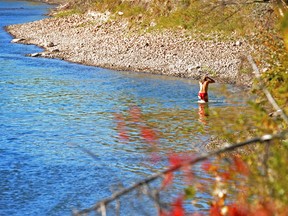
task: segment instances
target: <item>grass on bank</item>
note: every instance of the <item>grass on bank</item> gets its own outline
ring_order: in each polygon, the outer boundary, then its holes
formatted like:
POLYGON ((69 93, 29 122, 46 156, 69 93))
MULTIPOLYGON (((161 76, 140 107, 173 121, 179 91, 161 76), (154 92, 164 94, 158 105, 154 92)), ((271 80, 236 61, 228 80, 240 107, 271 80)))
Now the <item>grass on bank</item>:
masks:
POLYGON ((108 11, 113 14, 112 19, 120 19, 125 18, 130 21, 130 24, 151 30, 158 29, 185 29, 189 31, 205 33, 218 32, 225 35, 238 34, 240 37, 252 32, 260 21, 258 17, 265 16, 267 8, 267 4, 242 4, 246 1, 235 0, 233 4, 228 4, 224 5, 222 1, 212 0, 208 1, 178 0, 122 0, 70 0, 68 10, 59 12, 58 16, 63 16, 70 15, 73 13, 84 13, 89 10, 104 12, 108 11), (117 12, 123 12, 123 15, 119 16, 117 12))

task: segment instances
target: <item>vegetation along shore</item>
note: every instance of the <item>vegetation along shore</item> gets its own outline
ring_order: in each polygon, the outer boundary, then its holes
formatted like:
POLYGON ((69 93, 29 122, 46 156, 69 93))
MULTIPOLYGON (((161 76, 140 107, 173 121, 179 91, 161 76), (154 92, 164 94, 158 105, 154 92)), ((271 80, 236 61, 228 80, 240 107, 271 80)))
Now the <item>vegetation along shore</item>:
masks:
MULTIPOLYGON (((288 147, 287 135, 288 109, 288 2, 284 0, 212 0, 208 1, 178 0, 69 0, 59 3, 59 0, 47 3, 57 3, 58 7, 51 12, 51 18, 24 24, 8 26, 7 30, 16 37, 13 42, 38 45, 44 48, 44 52, 27 55, 37 57, 58 58, 73 62, 118 70, 135 71, 198 79, 204 75, 209 75, 218 82, 250 87, 256 98, 249 103, 253 109, 253 113, 236 106, 230 121, 225 108, 211 113, 209 118, 220 118, 210 129, 212 135, 216 134, 215 146, 227 139, 227 149, 218 151, 217 156, 223 156, 226 165, 220 167, 214 166, 214 159, 204 164, 203 169, 215 176, 215 182, 211 185, 212 197, 210 215, 287 215, 288 209, 287 188, 288 171, 287 167, 288 147), (243 147, 234 158, 230 157, 224 158, 224 153, 236 146, 243 147), (225 198, 239 190, 232 203, 225 204, 225 198), (252 143, 259 144, 252 147, 244 146, 252 143), (231 179, 235 179, 235 185, 231 187, 231 179), (233 147, 230 143, 238 143, 233 147), (223 122, 223 116, 228 119, 223 122)), ((168 186, 173 180, 173 173, 178 169, 187 168, 192 170, 190 165, 208 158, 209 155, 195 159, 194 155, 190 162, 176 157, 170 159, 170 169, 137 184, 107 199, 107 203, 118 199, 122 194, 140 187, 161 176, 164 178, 162 186, 168 186)), ((159 215, 184 215, 182 196, 172 204, 172 214, 161 211, 161 202, 157 203, 159 215)), ((100 209, 104 216, 106 205, 103 201, 74 215, 82 215, 100 209)), ((195 195, 197 190, 203 190, 203 185, 193 187, 189 185, 185 190, 185 199, 195 195)), ((144 131, 147 138, 155 137, 155 133, 144 131)), ((159 200, 159 193, 153 193, 153 200, 159 200)), ((180 129, 189 133, 190 128, 184 126, 180 129)), ((135 116, 139 115, 136 109, 135 116)), ((184 175, 187 169, 183 169, 184 175)))

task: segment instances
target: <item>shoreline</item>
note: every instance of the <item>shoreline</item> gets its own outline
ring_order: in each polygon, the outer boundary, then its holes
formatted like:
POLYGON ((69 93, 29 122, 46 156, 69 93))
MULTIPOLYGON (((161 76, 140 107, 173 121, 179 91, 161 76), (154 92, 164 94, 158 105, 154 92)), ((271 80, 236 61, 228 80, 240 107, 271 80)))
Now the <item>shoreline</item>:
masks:
POLYGON ((63 18, 57 18, 51 17, 41 20, 23 24, 7 26, 6 29, 10 34, 19 40, 11 40, 14 42, 26 44, 32 44, 44 48, 43 52, 29 55, 35 57, 58 58, 67 61, 87 65, 116 70, 142 72, 154 74, 187 78, 197 80, 201 77, 206 74, 212 77, 219 83, 225 83, 247 87, 251 86, 252 79, 250 74, 241 72, 240 68, 243 63, 244 56, 248 51, 249 44, 244 40, 226 42, 214 40, 215 41, 202 40, 182 30, 176 31, 167 30, 150 32, 142 32, 135 28, 130 28, 125 20, 117 21, 108 21, 109 16, 95 12, 90 12, 83 15, 74 15, 63 18))
POLYGON ((52 5, 59 5, 64 1, 58 0, 27 0, 25 1, 35 2, 39 2, 52 5))

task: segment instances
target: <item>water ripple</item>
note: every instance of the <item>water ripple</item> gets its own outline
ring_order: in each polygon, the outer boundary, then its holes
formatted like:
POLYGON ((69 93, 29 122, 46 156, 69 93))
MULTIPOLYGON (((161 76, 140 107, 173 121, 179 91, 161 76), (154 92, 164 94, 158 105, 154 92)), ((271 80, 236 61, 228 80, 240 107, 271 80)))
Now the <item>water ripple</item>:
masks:
MULTIPOLYGON (((198 88, 197 82, 186 80, 152 75, 113 71, 99 68, 82 66, 57 60, 25 57, 25 53, 31 53, 41 50, 34 46, 28 46, 10 43, 11 37, 1 29, 0 40, 4 45, 0 52, 0 153, 1 157, 0 166, 0 215, 69 215, 72 207, 84 207, 111 194, 110 186, 120 183, 128 185, 166 166, 165 156, 172 151, 193 153, 206 150, 199 144, 207 139, 208 126, 205 122, 207 120, 200 106, 196 103, 198 88), (146 127, 157 133, 157 143, 153 146, 144 140, 140 130, 146 127), (119 137, 119 128, 115 119, 116 115, 122 115, 125 132, 130 136, 125 141, 119 137), (132 121, 130 115, 131 107, 138 107, 141 112, 141 121, 132 121), (157 164, 150 163, 153 151, 163 159, 157 164), (84 148, 89 150, 93 157, 83 151, 84 148)), ((0 26, 41 18, 48 6, 41 4, 32 5, 22 1, 0 1, 0 26), (25 8, 20 11, 16 8, 25 8), (28 12, 30 16, 25 16, 28 12)), ((232 105, 220 98, 215 86, 210 95, 212 102, 210 108, 232 105)), ((205 208, 205 201, 201 208, 205 208)))

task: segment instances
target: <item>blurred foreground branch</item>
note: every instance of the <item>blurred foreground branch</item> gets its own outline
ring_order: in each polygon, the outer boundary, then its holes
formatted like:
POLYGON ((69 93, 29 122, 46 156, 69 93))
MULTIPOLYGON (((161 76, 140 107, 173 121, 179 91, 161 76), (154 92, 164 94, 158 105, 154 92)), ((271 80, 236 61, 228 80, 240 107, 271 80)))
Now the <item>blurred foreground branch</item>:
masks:
POLYGON ((77 210, 73 211, 73 215, 76 216, 85 215, 91 212, 97 211, 101 211, 102 215, 106 215, 105 208, 108 204, 116 200, 122 196, 143 186, 144 186, 157 179, 164 176, 169 173, 177 171, 183 167, 195 164, 206 160, 214 156, 220 155, 220 154, 232 151, 247 145, 259 143, 266 143, 278 139, 282 139, 287 136, 288 132, 287 130, 274 135, 270 134, 255 138, 251 139, 231 145, 225 148, 209 153, 203 155, 186 161, 178 165, 172 167, 163 171, 150 176, 141 181, 138 182, 127 188, 125 188, 116 192, 109 197, 99 202, 92 206, 92 207, 77 211, 77 210))

